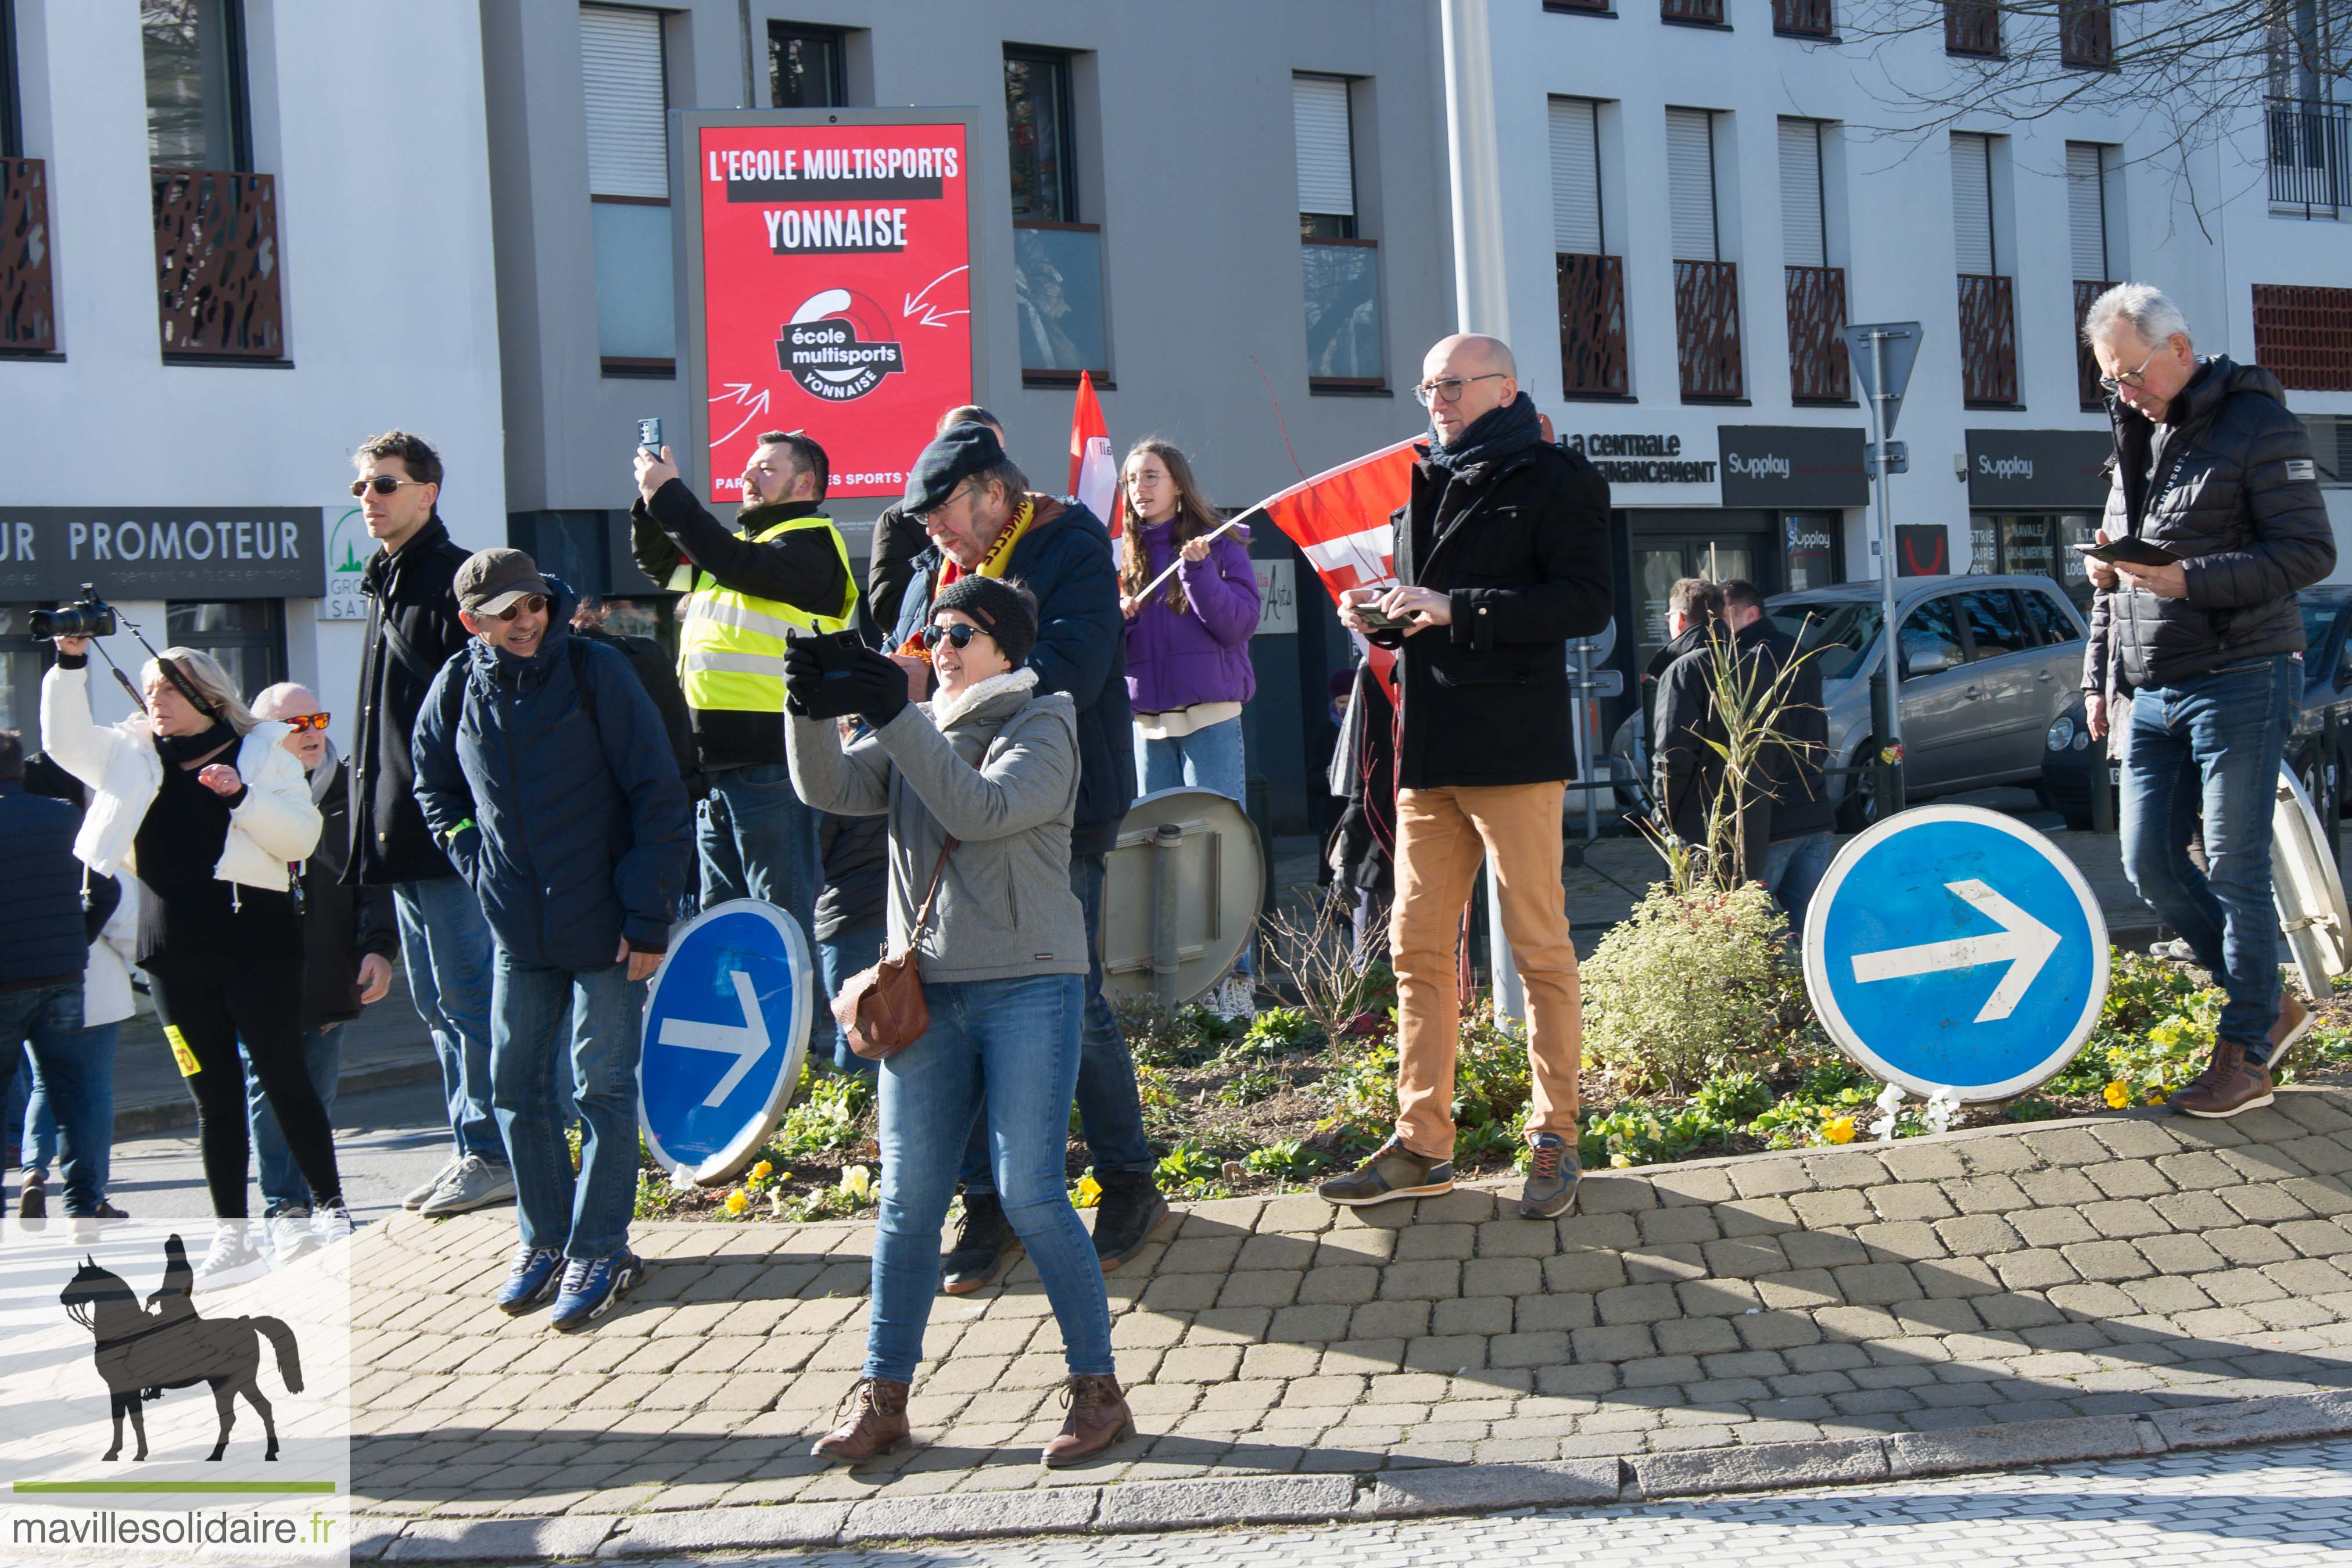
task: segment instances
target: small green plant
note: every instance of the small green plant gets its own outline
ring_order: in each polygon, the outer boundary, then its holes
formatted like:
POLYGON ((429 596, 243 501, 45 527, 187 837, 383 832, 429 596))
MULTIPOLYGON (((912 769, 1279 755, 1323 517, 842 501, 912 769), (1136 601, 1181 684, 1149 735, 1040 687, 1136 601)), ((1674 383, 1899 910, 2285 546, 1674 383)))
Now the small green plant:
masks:
POLYGON ((1319 1027, 1304 1009, 1293 1008, 1276 1008, 1264 1010, 1250 1023, 1244 1038, 1247 1041, 1272 1047, 1276 1053, 1286 1053, 1312 1045, 1321 1033, 1319 1027))
POLYGON ((1774 1100, 1771 1090, 1760 1076, 1749 1071, 1719 1074, 1703 1084, 1691 1100, 1694 1106, 1720 1122, 1741 1124, 1769 1108, 1774 1100))
POLYGON ((1273 1097, 1284 1087, 1283 1080, 1271 1071, 1250 1070, 1239 1073, 1217 1091, 1217 1098, 1221 1103, 1234 1106, 1247 1106, 1273 1097))
POLYGON ((794 1102, 772 1138, 761 1151, 761 1157, 780 1165, 832 1153, 854 1152, 869 1136, 875 1095, 875 1080, 863 1074, 817 1076, 804 1068, 794 1102))
POLYGON ((2063 1115, 2061 1108, 2037 1095, 2021 1098, 2011 1103, 2007 1111, 2008 1119, 2016 1123, 2033 1123, 2055 1119, 2063 1115))
POLYGON ((1524 1142, 1515 1125, 1497 1119, 1488 1119, 1475 1125, 1457 1131, 1454 1159, 1457 1168, 1467 1168, 1511 1150, 1524 1142))
POLYGON ((1186 1142, 1172 1149, 1157 1163, 1156 1175, 1163 1190, 1179 1190, 1214 1181, 1223 1173, 1223 1162, 1214 1155, 1195 1143, 1186 1142))
POLYGON ((1607 933, 1582 967, 1586 1057, 1634 1093, 1688 1093, 1714 1074, 1748 1071, 1769 1058, 1815 1050, 1812 1021, 1796 964, 1788 950, 1786 920, 1763 889, 1749 884, 1727 893, 1704 889, 1685 894, 1659 883, 1623 922, 1607 933))
POLYGON ((1288 1182, 1304 1182, 1333 1164, 1331 1156, 1308 1145, 1300 1139, 1290 1139, 1254 1150, 1243 1157, 1243 1166, 1250 1172, 1288 1182))

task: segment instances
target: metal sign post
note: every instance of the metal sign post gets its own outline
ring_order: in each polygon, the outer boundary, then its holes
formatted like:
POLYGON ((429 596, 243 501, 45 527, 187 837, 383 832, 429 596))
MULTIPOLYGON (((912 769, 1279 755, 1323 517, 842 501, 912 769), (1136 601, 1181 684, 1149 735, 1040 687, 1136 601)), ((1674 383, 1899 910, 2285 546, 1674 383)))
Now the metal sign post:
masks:
POLYGON ((1880 816, 1885 817, 1904 809, 1895 580, 1897 566, 1894 539, 1889 486, 1894 466, 1889 444, 1923 332, 1917 321, 1849 325, 1843 332, 1857 380, 1862 383, 1873 413, 1873 471, 1882 600, 1883 658, 1874 690, 1874 724, 1881 752, 1880 816))

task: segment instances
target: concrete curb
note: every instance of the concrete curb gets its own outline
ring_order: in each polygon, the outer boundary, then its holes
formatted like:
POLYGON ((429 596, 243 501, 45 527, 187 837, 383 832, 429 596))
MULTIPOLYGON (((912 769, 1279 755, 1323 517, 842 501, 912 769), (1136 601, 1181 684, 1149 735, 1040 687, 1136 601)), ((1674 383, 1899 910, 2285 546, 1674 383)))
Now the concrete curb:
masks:
POLYGON ((1995 1424, 1975 1428, 1863 1438, 1685 1450, 1612 1459, 1400 1469, 1361 1476, 1253 1476, 752 1507, 619 1516, 413 1521, 401 1527, 383 1516, 360 1515, 352 1561, 488 1562, 856 1544, 892 1540, 964 1540, 1086 1532, 1130 1532, 1470 1513, 1535 1507, 1592 1506, 2153 1456, 2163 1453, 2352 1434, 2352 1391, 2331 1390, 2158 1413, 1995 1424))

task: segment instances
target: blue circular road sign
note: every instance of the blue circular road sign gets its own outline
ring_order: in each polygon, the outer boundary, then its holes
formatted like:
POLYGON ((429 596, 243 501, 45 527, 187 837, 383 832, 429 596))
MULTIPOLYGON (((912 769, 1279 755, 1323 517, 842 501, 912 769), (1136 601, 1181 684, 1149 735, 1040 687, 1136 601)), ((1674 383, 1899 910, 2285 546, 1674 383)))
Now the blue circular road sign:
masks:
POLYGON ((2097 1022, 2108 982, 2107 933, 2097 900, 2074 863, 2044 836, 1999 813, 1967 806, 1929 806, 1900 813, 1872 827, 1843 847, 1813 898, 1802 942, 1808 993, 1831 1038, 1875 1076, 1922 1096, 1949 1091, 1967 1103, 2005 1099, 2038 1085, 2071 1061, 2097 1022))
POLYGON ((761 901, 745 899, 719 904, 676 934, 649 991, 639 1072, 641 1126, 649 1150, 664 1167, 704 1185, 722 1184, 746 1166, 782 1117, 803 1068, 816 990, 806 942, 793 917, 761 901))

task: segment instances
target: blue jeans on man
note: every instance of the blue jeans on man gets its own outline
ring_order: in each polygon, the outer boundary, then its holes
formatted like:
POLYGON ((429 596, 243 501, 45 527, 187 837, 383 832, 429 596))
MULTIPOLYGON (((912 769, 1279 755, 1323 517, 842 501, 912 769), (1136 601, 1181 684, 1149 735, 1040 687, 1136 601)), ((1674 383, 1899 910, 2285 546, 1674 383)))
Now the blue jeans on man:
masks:
POLYGON ((507 1156, 490 1105, 491 968, 492 938, 477 895, 462 878, 454 876, 395 884, 393 889, 404 967, 412 998, 433 1039, 441 1069, 447 1113, 457 1158, 475 1155, 495 1167, 506 1165, 507 1156))
POLYGON ((1762 877, 1763 884, 1779 904, 1787 917, 1791 938, 1801 941, 1811 901, 1830 867, 1834 849, 1834 835, 1825 831, 1777 841, 1769 844, 1762 877))
MULTIPOLYGON (((58 1133, 58 1164, 67 1216, 93 1217, 104 1197, 105 1164, 112 1135, 111 1051, 107 1051, 102 1108, 92 1054, 84 1050, 83 988, 79 977, 68 984, 0 993, 0 1074, 11 1082, 26 1061, 24 1047, 29 1044, 42 1090, 50 1103, 58 1133)), ((32 1108, 28 1106, 25 1140, 32 1142, 32 1108)))
MULTIPOLYGON (((267 1218, 311 1207, 311 1194, 288 1145, 276 1114, 246 1056, 248 1118, 267 1218)), ((302 1060, 307 1076, 331 1124, 340 1071, 341 1021, 306 1028, 302 1041, 302 1060)))
POLYGON ((624 1250, 636 1192, 638 1166, 637 1071, 646 986, 627 980, 625 964, 580 972, 524 965, 501 947, 496 952, 489 1075, 492 1104, 513 1173, 521 1239, 527 1247, 562 1251, 568 1260, 593 1260, 624 1250), (557 1082, 571 1079, 583 1134, 580 1171, 574 1177, 557 1082))
POLYGON ((806 934, 812 927, 815 899, 823 883, 815 814, 793 790, 787 766, 780 763, 723 768, 709 773, 710 791, 697 806, 696 836, 699 864, 701 909, 740 897, 762 900, 792 915, 806 934))
POLYGON ((2163 687, 2142 688, 2131 697, 2119 815, 2124 868, 2140 895, 2180 936, 2226 989, 2216 1037, 2242 1047, 2249 1062, 2266 1063, 2280 1006, 2276 922, 2272 894, 2273 809, 2290 721, 2304 679, 2300 659, 2284 653, 2243 661, 2163 687), (2186 852, 2201 814, 2206 869, 2200 873, 2186 852))
MULTIPOLYGON (((1155 1170, 1156 1161, 1145 1133, 1132 1058, 1103 992, 1099 936, 1106 856, 1073 854, 1070 868, 1072 889, 1079 897, 1087 927, 1090 967, 1086 980, 1081 1050, 1075 1087, 1075 1103, 1097 1179, 1114 1173, 1147 1174, 1155 1170)), ((995 1192, 988 1150, 988 1130, 984 1124, 973 1126, 965 1149, 961 1176, 967 1194, 995 1192)))
POLYGON ((1073 974, 1028 978, 926 984, 929 1025, 919 1038, 881 1065, 880 1134, 883 1189, 874 1241, 871 1309, 864 1376, 911 1383, 941 1274, 940 1239, 958 1175, 954 1159, 968 1129, 980 1136, 1008 1222, 1034 1261, 1063 1336, 1067 1369, 1074 1377, 1114 1372, 1108 1313, 1101 1269, 1087 1231, 1068 1201, 1064 1168, 1068 1108, 1082 1076, 1079 1019, 1085 1009, 1083 983, 1073 974))

